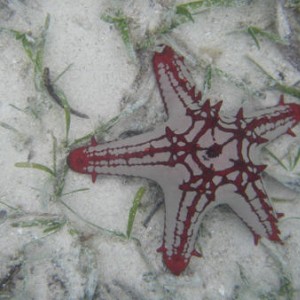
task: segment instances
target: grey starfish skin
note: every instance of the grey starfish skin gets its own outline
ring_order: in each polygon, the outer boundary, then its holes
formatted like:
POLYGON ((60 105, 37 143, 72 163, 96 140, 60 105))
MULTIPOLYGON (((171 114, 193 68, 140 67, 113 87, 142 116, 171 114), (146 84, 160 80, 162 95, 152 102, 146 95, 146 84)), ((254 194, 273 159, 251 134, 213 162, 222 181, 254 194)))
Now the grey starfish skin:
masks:
POLYGON ((261 236, 274 241, 281 242, 277 225, 279 214, 275 213, 268 200, 260 174, 267 167, 260 164, 260 149, 267 143, 286 133, 293 134, 291 128, 300 121, 300 106, 296 104, 284 104, 283 97, 277 106, 257 111, 245 117, 241 108, 235 116, 228 116, 220 112, 221 101, 212 106, 209 100, 202 102, 201 93, 197 91, 182 57, 178 56, 169 46, 163 46, 160 52, 155 52, 153 59, 153 68, 168 117, 167 121, 152 132, 146 133, 123 140, 114 141, 98 145, 93 138, 90 145, 72 150, 68 157, 68 164, 74 171, 91 175, 94 182, 99 174, 140 176, 156 181, 163 189, 165 201, 165 220, 163 244, 158 251, 162 252, 165 265, 175 275, 181 274, 186 268, 192 255, 201 256, 194 248, 203 216, 211 209, 220 204, 228 204, 252 232, 256 244, 261 236))

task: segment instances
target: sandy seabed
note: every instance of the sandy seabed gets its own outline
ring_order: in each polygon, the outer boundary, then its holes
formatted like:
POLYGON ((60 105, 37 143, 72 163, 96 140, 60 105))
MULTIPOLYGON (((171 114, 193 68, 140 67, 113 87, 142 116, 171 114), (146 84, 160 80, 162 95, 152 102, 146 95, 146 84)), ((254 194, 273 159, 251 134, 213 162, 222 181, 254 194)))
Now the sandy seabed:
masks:
MULTIPOLYGON (((300 233, 298 220, 284 220, 280 224, 284 246, 263 240, 255 247, 250 231, 228 208, 221 207, 214 210, 204 219, 199 236, 203 258, 192 258, 189 267, 181 276, 175 277, 168 272, 156 250, 162 244, 164 208, 160 208, 145 227, 143 223, 153 208, 162 198, 162 194, 155 185, 145 179, 101 176, 94 185, 90 178, 70 171, 66 174, 62 193, 58 193, 59 180, 43 170, 15 167, 16 162, 36 162, 54 170, 53 159, 55 151, 57 172, 61 171, 67 152, 65 145, 66 129, 64 112, 47 94, 35 85, 34 68, 21 43, 8 28, 36 37, 40 34, 49 13, 50 21, 46 36, 43 65, 50 68, 52 78, 56 78, 62 71, 71 66, 54 84, 64 92, 72 108, 88 115, 89 120, 72 116, 69 135, 69 143, 93 131, 116 116, 120 116, 119 121, 103 135, 104 140, 117 139, 123 132, 141 132, 152 129, 166 117, 152 71, 151 58, 154 47, 139 51, 136 57, 129 53, 115 27, 99 17, 105 13, 120 10, 130 19, 134 39, 141 40, 147 30, 154 30, 174 16, 176 1, 111 1, 103 0, 51 1, 29 0, 18 1, 0 0, 0 7, 0 130, 0 299, 240 299, 288 299, 292 293, 297 300, 300 280, 300 233), (136 193, 141 186, 147 188, 135 220, 131 240, 118 236, 116 232, 126 233, 128 214, 136 193), (69 193, 79 189, 88 189, 80 192, 69 193)), ((259 50, 252 38, 240 30, 250 25, 270 29, 276 20, 276 1, 249 1, 233 7, 221 7, 203 11, 194 16, 194 22, 187 22, 157 39, 156 43, 167 43, 186 56, 196 82, 201 88, 204 81, 204 68, 200 61, 210 63, 248 85, 249 91, 237 88, 233 81, 221 77, 213 78, 212 88, 205 96, 214 99, 223 99, 222 111, 233 113, 243 104, 249 109, 277 104, 280 93, 274 90, 262 90, 268 80, 247 57, 251 57, 273 74, 283 72, 287 84, 291 85, 300 79, 299 72, 293 68, 274 44, 267 40, 261 40, 259 50)), ((300 217, 300 206, 298 194, 284 187, 280 183, 266 179, 269 196, 286 200, 274 203, 275 208, 287 217, 300 217)), ((297 144, 298 138, 284 137, 275 141, 270 147, 282 158, 291 144, 297 144)), ((270 168, 276 172, 281 168, 269 159, 270 168)), ((291 97, 286 97, 287 101, 297 101, 291 97)))

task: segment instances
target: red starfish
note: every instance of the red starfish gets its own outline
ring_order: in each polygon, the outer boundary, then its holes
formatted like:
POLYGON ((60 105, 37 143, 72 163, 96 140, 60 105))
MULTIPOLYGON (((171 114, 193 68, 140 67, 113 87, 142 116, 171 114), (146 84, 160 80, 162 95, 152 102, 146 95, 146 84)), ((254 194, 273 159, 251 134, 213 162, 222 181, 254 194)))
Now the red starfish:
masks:
POLYGON ((226 116, 220 112, 221 102, 211 105, 208 99, 200 107, 201 93, 197 92, 182 57, 178 56, 169 46, 164 46, 161 52, 156 52, 152 60, 156 77, 169 119, 152 132, 121 140, 98 145, 93 138, 91 145, 73 150, 68 157, 68 163, 71 169, 80 173, 91 174, 93 182, 99 174, 140 176, 154 180, 162 187, 165 199, 165 220, 164 239, 159 251, 163 252, 163 261, 173 274, 178 275, 186 268, 192 255, 201 256, 194 248, 202 218, 207 211, 220 204, 228 204, 253 233, 256 245, 261 236, 277 242, 281 242, 277 225, 279 215, 275 213, 269 203, 260 174, 267 166, 259 164, 260 149, 266 143, 285 133, 293 134, 291 130, 300 120, 300 104, 285 104, 282 98, 278 106, 261 110, 250 116, 244 116, 242 108, 235 116, 226 116))

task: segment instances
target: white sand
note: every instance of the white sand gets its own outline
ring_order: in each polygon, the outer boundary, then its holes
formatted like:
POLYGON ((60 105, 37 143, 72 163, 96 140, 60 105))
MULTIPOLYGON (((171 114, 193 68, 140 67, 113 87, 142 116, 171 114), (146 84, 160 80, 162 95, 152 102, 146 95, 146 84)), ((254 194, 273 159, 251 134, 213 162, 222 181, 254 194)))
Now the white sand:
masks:
MULTIPOLYGON (((1 172, 0 189, 0 299, 215 299, 255 299, 275 295, 282 286, 284 275, 295 289, 300 289, 300 235, 298 219, 280 223, 284 245, 276 245, 264 240, 258 246, 254 246, 252 234, 231 211, 223 208, 216 209, 205 218, 199 238, 204 257, 200 259, 192 258, 188 269, 179 277, 172 276, 163 265, 160 254, 155 251, 161 245, 163 230, 163 206, 154 216, 146 229, 142 224, 158 200, 155 186, 151 188, 146 180, 129 178, 99 177, 94 185, 90 178, 70 171, 66 177, 65 193, 82 188, 90 190, 62 197, 63 201, 75 211, 76 215, 51 197, 53 181, 47 173, 36 170, 15 168, 14 163, 28 160, 52 167, 52 135, 57 138, 59 149, 58 162, 66 156, 61 147, 65 134, 65 123, 63 110, 52 102, 50 98, 37 92, 34 87, 32 66, 21 45, 12 35, 2 31, 0 35, 0 121, 13 126, 20 134, 0 127, 0 162, 1 172), (86 221, 107 229, 125 233, 129 210, 136 192, 141 185, 148 188, 142 200, 142 207, 138 211, 132 235, 140 241, 122 239, 89 225, 86 221), (43 232, 44 227, 12 227, 12 223, 40 219, 63 219, 66 223, 61 230, 49 235, 43 232), (40 120, 27 113, 16 110, 12 105, 24 110, 30 103, 35 107, 39 104, 40 120)), ((147 90, 143 93, 136 93, 132 86, 139 68, 129 57, 120 36, 113 26, 98 18, 108 7, 125 2, 124 10, 136 24, 136 37, 142 36, 146 27, 155 28, 161 20, 165 20, 173 13, 166 8, 173 1, 120 1, 90 0, 38 1, 1 1, 0 3, 0 26, 37 34, 44 23, 47 13, 51 15, 45 50, 44 65, 50 67, 52 79, 69 65, 74 64, 56 84, 63 90, 72 107, 91 116, 88 120, 72 116, 70 142, 91 132, 102 122, 106 122, 120 113, 122 107, 128 112, 120 123, 115 126, 105 138, 112 139, 127 130, 147 130, 163 117, 162 105, 149 63, 141 79, 147 90), (155 89, 151 98, 152 85, 155 89), (129 95, 129 101, 123 101, 129 95)), ((269 26, 275 19, 275 1, 267 0, 236 8, 213 9, 194 16, 195 20, 175 29, 166 41, 189 56, 192 67, 194 58, 206 60, 240 80, 247 79, 253 89, 264 87, 265 77, 244 57, 249 54, 271 72, 285 72, 287 84, 294 84, 300 75, 289 65, 273 43, 263 40, 259 51, 249 35, 232 32, 241 29, 242 25, 254 25, 272 30, 269 26)), ((277 104, 279 92, 267 91, 266 98, 252 98, 243 91, 219 78, 213 78, 213 87, 208 96, 224 100, 222 110, 234 113, 244 100, 249 107, 277 104)), ((286 217, 300 217, 300 205, 297 195, 272 181, 268 189, 271 196, 278 196, 278 188, 283 199, 296 197, 296 201, 275 203, 276 209, 285 213, 286 217)), ((295 139, 285 137, 276 141, 272 146, 281 156, 295 139)), ((201 88, 203 81, 203 68, 194 64, 193 75, 201 88)), ((150 62, 151 52, 146 52, 145 64, 150 62)), ((291 97, 286 98, 290 101, 298 101, 291 97)))

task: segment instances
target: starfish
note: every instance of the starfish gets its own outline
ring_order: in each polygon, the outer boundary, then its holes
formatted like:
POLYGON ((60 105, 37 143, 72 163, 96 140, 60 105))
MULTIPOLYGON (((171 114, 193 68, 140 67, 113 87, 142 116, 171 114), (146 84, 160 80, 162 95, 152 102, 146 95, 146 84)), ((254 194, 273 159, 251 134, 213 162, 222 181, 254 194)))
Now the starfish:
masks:
POLYGON ((153 68, 167 114, 169 119, 153 131, 125 139, 98 145, 93 137, 90 145, 72 150, 67 159, 69 167, 76 172, 90 174, 94 183, 98 174, 140 176, 157 182, 163 190, 165 203, 165 215, 164 236, 162 244, 158 251, 162 252, 164 264, 173 274, 178 275, 184 271, 189 263, 191 256, 202 256, 194 247, 199 233, 200 224, 205 214, 217 205, 228 204, 253 233, 256 245, 260 237, 265 237, 272 241, 281 242, 277 221, 282 214, 276 214, 269 202, 262 180, 261 175, 266 166, 260 163, 260 149, 267 143, 286 133, 294 135, 291 130, 300 120, 300 105, 292 103, 285 103, 282 96, 277 106, 260 110, 245 116, 242 107, 234 116, 228 116, 220 111, 222 102, 211 105, 210 100, 202 101, 201 92, 197 90, 189 72, 184 63, 184 58, 180 56, 169 46, 162 46, 161 51, 155 52, 153 58, 153 68))

